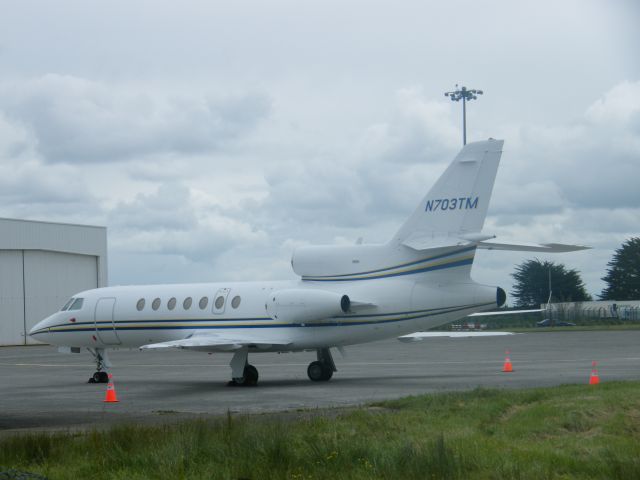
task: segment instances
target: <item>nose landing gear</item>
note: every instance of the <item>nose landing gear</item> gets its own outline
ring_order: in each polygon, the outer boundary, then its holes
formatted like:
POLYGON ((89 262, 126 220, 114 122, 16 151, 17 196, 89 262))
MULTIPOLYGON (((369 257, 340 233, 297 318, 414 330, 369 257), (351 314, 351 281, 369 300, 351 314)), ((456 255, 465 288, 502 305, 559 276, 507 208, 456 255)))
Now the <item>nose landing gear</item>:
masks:
POLYGON ((89 352, 93 355, 96 362, 96 372, 89 378, 88 383, 108 383, 108 373, 103 369, 112 366, 111 362, 109 360, 105 350, 101 348, 89 349, 88 347, 89 352))

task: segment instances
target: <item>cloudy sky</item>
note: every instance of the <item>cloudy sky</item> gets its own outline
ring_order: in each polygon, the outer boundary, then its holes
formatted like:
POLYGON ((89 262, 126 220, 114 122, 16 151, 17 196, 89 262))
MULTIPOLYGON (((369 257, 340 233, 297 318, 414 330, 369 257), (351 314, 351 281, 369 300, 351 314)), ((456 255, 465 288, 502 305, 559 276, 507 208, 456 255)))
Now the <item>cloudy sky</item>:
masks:
MULTIPOLYGON (((108 226, 110 284, 294 278, 289 263, 292 251, 298 245, 387 241, 461 147, 461 109, 442 95, 457 83, 486 92, 468 108, 469 139, 503 138, 505 147, 485 230, 503 240, 576 242, 594 246, 593 250, 547 257, 581 271, 590 293, 599 294, 606 262, 625 239, 640 234, 640 4, 635 0, 499 1, 236 1, 61 1, 4 0, 0 22, 0 216, 108 226)), ((473 278, 510 289, 512 268, 531 254, 479 251, 473 278)))

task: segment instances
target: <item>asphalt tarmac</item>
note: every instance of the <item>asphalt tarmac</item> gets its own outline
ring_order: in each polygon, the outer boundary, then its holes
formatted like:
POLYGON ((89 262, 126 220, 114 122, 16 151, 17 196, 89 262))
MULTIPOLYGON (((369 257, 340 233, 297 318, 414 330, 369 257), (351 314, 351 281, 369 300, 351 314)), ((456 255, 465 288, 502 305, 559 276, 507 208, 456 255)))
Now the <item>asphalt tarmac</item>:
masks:
POLYGON ((588 384, 592 361, 597 361, 601 382, 640 379, 640 331, 632 331, 540 332, 501 337, 467 338, 433 338, 418 343, 404 344, 394 339, 347 348, 346 358, 333 351, 338 370, 330 382, 311 382, 306 375, 307 364, 315 358, 315 352, 250 355, 250 362, 259 369, 260 379, 257 387, 228 387, 230 354, 213 354, 172 351, 167 352, 127 350, 115 351, 109 355, 115 366, 111 369, 119 403, 104 403, 106 384, 86 384, 95 367, 89 353, 63 355, 51 346, 0 347, 0 433, 7 434, 22 430, 71 430, 107 426, 126 422, 155 423, 213 415, 273 412, 361 405, 369 402, 431 392, 473 389, 477 387, 520 388, 576 383, 588 384), (514 373, 501 372, 507 348, 513 363, 514 373))

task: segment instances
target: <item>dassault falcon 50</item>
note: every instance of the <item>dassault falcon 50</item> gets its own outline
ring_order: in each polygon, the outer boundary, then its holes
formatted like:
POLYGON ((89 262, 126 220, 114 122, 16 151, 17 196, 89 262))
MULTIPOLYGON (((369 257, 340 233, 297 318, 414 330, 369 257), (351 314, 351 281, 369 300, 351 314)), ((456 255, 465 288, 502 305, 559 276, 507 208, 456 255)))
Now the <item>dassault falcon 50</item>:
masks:
POLYGON ((60 346, 60 351, 78 353, 85 347, 95 358, 97 369, 89 382, 105 382, 110 364, 106 351, 115 348, 165 349, 174 348, 203 352, 231 352, 231 385, 256 385, 259 371, 248 362, 249 354, 265 352, 315 351, 318 357, 308 365, 307 374, 312 381, 328 381, 337 369, 330 349, 393 337, 403 336, 501 306, 507 298, 503 289, 474 282, 470 274, 477 249, 565 252, 587 248, 580 245, 499 243, 482 231, 502 151, 503 141, 491 139, 465 145, 410 216, 387 244, 359 244, 343 246, 305 246, 294 251, 292 259, 293 270, 300 278, 294 281, 231 282, 107 287, 85 291, 73 296, 60 310, 37 324, 29 333, 34 339, 60 346))

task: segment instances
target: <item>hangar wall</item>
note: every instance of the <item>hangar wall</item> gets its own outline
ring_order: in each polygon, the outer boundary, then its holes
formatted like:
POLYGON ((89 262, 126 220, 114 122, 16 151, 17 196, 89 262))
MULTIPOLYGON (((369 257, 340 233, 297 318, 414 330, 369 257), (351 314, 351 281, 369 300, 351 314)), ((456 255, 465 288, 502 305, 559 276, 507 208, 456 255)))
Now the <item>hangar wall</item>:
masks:
POLYGON ((0 219, 0 345, 21 345, 37 343, 25 334, 32 326, 61 307, 69 297, 80 291, 107 285, 107 252, 106 227, 101 227, 7 219, 0 219))

